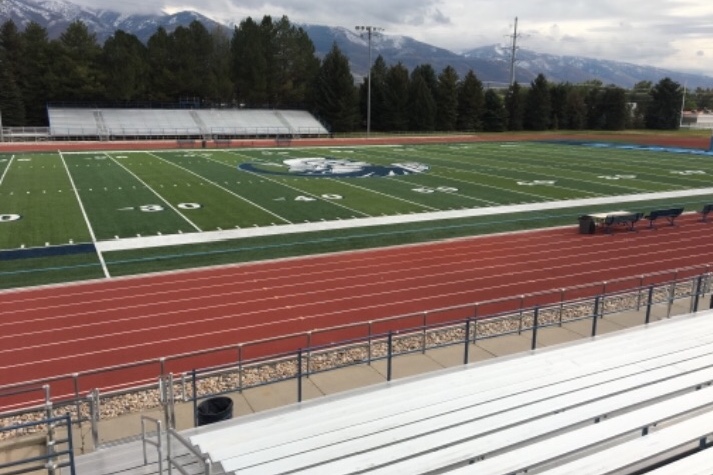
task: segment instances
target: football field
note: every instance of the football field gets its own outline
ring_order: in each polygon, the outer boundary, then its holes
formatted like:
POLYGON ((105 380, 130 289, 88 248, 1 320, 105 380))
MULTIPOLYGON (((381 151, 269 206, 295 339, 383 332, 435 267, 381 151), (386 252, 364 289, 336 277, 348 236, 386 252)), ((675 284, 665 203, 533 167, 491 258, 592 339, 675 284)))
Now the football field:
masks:
MULTIPOLYGON (((548 143, 505 142, 425 145, 255 149, 30 153, 0 155, 0 250, 33 250, 67 245, 154 236, 182 235, 356 219, 351 238, 360 233, 358 219, 510 205, 707 188, 712 185, 713 157, 706 154, 674 153, 656 150, 548 143)), ((15 275, 27 267, 46 267, 48 260, 29 257, 2 264, 3 275, 15 275)), ((711 200, 711 196, 676 201, 690 210, 711 200)), ((115 257, 117 262, 142 257, 141 250, 115 257)), ((210 251, 184 248, 176 252, 186 257, 210 251)), ((273 247, 279 239, 250 242, 252 248, 262 243, 273 247)), ((560 215, 570 223, 576 210, 560 215)), ((552 219, 525 227, 557 224, 552 219)), ((87 260, 86 267, 96 266, 95 257, 87 260)), ((263 257, 283 254, 266 250, 263 257)), ((206 264, 186 262, 175 267, 206 264)), ((284 255, 298 254, 302 251, 284 251, 284 255)), ((373 238, 367 245, 380 245, 373 238)), ((400 242, 396 237, 385 244, 400 242)))

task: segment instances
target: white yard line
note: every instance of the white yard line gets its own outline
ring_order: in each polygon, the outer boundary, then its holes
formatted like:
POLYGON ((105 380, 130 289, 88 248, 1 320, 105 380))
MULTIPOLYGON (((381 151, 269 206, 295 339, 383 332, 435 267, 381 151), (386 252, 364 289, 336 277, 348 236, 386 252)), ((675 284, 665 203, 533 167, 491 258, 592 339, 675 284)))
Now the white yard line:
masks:
POLYGON ((121 167, 128 173, 131 175, 145 187, 150 191, 156 195, 159 199, 176 213, 180 216, 189 224, 200 233, 203 230, 194 223, 186 216, 182 213, 169 202, 160 194, 125 166, 112 157, 110 154, 106 153, 105 154, 108 158, 121 167))
MULTIPOLYGON (((57 150, 61 159, 75 195, 89 232, 92 242, 96 243, 97 241, 94 231, 87 214, 81 198, 76 187, 61 150, 57 150)), ((103 271, 106 278, 110 278, 111 276, 101 251, 99 247, 95 246, 98 258, 100 262, 103 271)))
MULTIPOLYGON (((424 204, 415 202, 410 200, 392 195, 375 190, 365 187, 360 186, 342 179, 338 184, 352 187, 378 195, 387 197, 387 198, 407 203, 416 206, 434 211, 438 210, 438 209, 424 204)), ((334 178, 321 178, 329 180, 338 181, 334 178)))
POLYGON ((457 210, 367 218, 286 225, 208 232, 197 235, 168 235, 97 242, 96 246, 106 252, 167 246, 221 241, 225 240, 298 233, 400 224, 496 215, 524 212, 541 211, 610 204, 619 205, 626 203, 633 203, 658 199, 669 199, 708 195, 713 195, 713 188, 701 189, 601 197, 574 200, 558 201, 457 210))
POLYGON ((0 184, 1 186, 10 168, 15 157, 15 155, 13 155, 10 159, 9 163, 8 164, 3 173, 2 177, 0 177, 0 184))
MULTIPOLYGON (((190 170, 173 163, 153 153, 147 152, 150 155, 176 167, 199 178, 204 181, 226 192, 267 213, 288 224, 292 222, 277 214, 230 190, 217 183, 214 182, 190 170)), ((208 160, 215 161, 209 158, 204 157, 208 160)), ((219 163, 223 162, 216 162, 219 163)))

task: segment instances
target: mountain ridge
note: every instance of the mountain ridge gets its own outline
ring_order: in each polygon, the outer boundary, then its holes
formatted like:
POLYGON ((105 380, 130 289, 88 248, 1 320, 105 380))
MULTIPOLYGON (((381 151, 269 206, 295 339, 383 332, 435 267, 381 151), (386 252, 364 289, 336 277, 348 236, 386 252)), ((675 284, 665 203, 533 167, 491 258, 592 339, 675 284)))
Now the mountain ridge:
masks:
MULTIPOLYGON (((217 28, 233 29, 235 25, 221 24, 196 11, 184 11, 173 14, 123 14, 106 8, 100 9, 83 8, 66 0, 3 0, 0 4, 0 24, 11 19, 21 30, 28 22, 33 21, 46 28, 50 39, 58 38, 72 21, 81 20, 97 37, 97 41, 102 43, 118 29, 133 34, 145 43, 158 28, 162 27, 170 32, 179 26, 187 26, 194 20, 200 21, 210 30, 217 28)), ((561 56, 517 49, 515 78, 520 84, 530 83, 540 72, 551 82, 580 83, 595 80, 629 89, 639 81, 657 82, 666 76, 690 88, 713 88, 713 77, 617 61, 574 56, 561 56)), ((372 62, 380 54, 389 66, 400 62, 410 70, 421 64, 430 64, 438 73, 450 64, 462 78, 471 68, 487 87, 507 87, 510 75, 510 50, 498 44, 478 47, 459 53, 418 41, 407 36, 376 34, 372 36, 372 62)), ((369 42, 357 32, 348 28, 294 23, 304 29, 314 43, 317 56, 321 58, 329 51, 335 42, 349 59, 353 74, 358 78, 366 76, 369 66, 369 42)))

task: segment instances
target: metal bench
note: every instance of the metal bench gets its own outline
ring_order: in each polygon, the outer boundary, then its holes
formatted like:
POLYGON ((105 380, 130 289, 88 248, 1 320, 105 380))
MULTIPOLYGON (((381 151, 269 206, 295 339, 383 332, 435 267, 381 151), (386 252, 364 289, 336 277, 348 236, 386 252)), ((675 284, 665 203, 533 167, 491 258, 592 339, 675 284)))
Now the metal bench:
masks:
POLYGON ((673 227, 675 218, 681 215, 684 209, 685 208, 682 207, 678 208, 661 209, 652 211, 647 215, 643 218, 650 220, 649 228, 653 228, 653 222, 659 218, 665 218, 673 227))
POLYGON ((623 225, 627 227, 629 231, 635 231, 634 227, 635 223, 639 221, 643 217, 644 213, 630 213, 624 214, 609 215, 605 218, 604 223, 605 233, 611 233, 613 226, 618 225, 623 225))
POLYGON ((707 217, 710 212, 713 211, 713 204, 706 204, 702 209, 700 213, 702 214, 702 221, 707 221, 707 217))

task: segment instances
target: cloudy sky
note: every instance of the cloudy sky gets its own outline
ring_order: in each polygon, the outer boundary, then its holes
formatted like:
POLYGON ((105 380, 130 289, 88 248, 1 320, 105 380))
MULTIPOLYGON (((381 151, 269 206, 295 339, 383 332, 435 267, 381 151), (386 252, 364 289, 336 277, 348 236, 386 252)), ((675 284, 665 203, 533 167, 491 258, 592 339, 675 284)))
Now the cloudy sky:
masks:
MULTIPOLYGON (((409 36, 421 41, 458 52, 482 45, 510 43, 516 16, 518 19, 518 45, 523 48, 545 53, 588 56, 713 75, 713 1, 709 0, 379 0, 342 1, 328 0, 123 0, 111 4, 113 9, 120 8, 132 12, 160 12, 173 13, 183 10, 194 10, 224 23, 237 23, 249 16, 259 20, 265 15, 276 17, 287 16, 292 23, 306 23, 353 28, 356 24, 383 27, 386 34, 409 36)), ((75 3, 98 8, 106 8, 107 0, 71 0, 75 3)))

